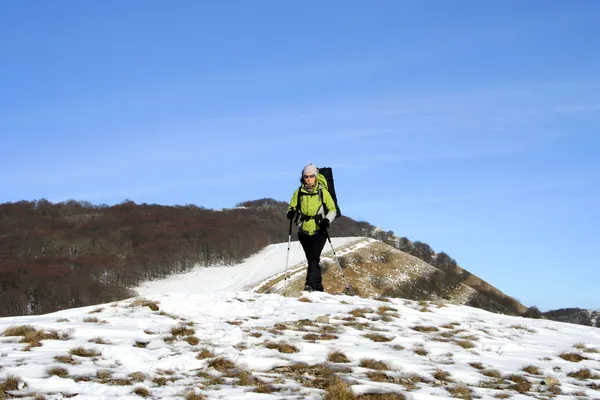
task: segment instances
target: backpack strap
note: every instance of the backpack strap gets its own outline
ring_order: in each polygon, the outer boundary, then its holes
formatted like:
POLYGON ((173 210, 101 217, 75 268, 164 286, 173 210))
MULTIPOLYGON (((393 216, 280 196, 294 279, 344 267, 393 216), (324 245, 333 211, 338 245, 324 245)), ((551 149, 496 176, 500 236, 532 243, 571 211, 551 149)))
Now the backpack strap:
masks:
MULTIPOLYGON (((305 195, 311 196, 316 195, 312 193, 310 194, 302 192, 302 186, 300 186, 298 190, 296 209, 296 222, 301 221, 303 222, 312 219, 316 219, 318 224, 322 218, 320 214, 310 216, 302 213, 301 208, 301 196, 307 196, 305 195)), ((323 202, 323 198, 322 191, 321 187, 319 187, 316 194, 318 194, 321 204, 326 208, 325 204, 323 202)))

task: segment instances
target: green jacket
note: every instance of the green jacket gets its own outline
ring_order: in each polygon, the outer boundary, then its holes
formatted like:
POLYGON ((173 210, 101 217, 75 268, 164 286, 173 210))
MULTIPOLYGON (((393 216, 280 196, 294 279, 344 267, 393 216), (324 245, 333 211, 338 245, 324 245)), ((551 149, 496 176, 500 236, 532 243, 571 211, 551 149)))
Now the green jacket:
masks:
POLYGON ((296 219, 299 232, 304 234, 313 235, 319 228, 317 221, 327 217, 330 223, 335 219, 337 211, 332 197, 326 187, 319 183, 310 193, 302 186, 293 193, 288 209, 296 209, 299 190, 303 191, 301 197, 301 203, 299 207, 300 217, 296 219), (321 189, 322 201, 317 190, 321 189), (324 203, 328 211, 325 215, 324 203), (307 218, 305 217, 318 217, 316 218, 307 218))

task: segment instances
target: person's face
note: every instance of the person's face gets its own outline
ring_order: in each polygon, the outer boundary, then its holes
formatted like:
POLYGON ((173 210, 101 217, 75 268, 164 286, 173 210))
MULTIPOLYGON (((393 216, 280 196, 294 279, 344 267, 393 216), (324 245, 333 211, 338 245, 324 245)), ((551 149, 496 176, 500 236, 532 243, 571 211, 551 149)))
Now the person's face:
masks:
POLYGON ((316 180, 316 176, 313 174, 308 174, 303 175, 304 182, 308 185, 306 186, 312 186, 315 184, 316 180))

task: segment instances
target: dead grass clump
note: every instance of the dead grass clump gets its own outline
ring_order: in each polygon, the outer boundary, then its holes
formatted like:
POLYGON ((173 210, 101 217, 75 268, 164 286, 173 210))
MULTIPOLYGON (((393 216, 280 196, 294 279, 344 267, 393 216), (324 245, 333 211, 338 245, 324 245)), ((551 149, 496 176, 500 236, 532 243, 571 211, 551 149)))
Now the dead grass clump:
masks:
POLYGON ((303 302, 311 302, 313 301, 308 298, 304 296, 303 296, 299 298, 298 301, 303 302))
POLYGON ((206 348, 202 348, 198 354, 196 358, 199 359, 203 359, 210 358, 214 357, 214 353, 210 350, 206 348))
POLYGON ((573 377, 582 380, 592 379, 595 380, 600 379, 600 375, 596 374, 593 374, 592 371, 587 368, 582 368, 577 371, 566 374, 570 377, 573 377))
POLYGON ((458 322, 450 322, 450 323, 443 325, 440 327, 447 329, 453 329, 457 326, 460 326, 460 323, 458 322))
POLYGON ((150 397, 151 395, 150 391, 146 388, 142 386, 137 386, 133 391, 133 393, 137 394, 138 396, 145 397, 150 397))
POLYGON ((158 311, 159 309, 158 302, 156 301, 144 299, 136 299, 131 303, 131 307, 148 307, 153 311, 158 311))
POLYGON ((179 325, 171 328, 170 332, 174 337, 183 336, 190 336, 195 334, 195 330, 185 325, 179 325))
POLYGON ((524 377, 519 375, 513 374, 512 374, 505 378, 510 381, 515 382, 515 384, 509 386, 509 388, 517 391, 520 393, 525 393, 531 390, 532 386, 531 382, 530 382, 524 377))
POLYGON ((434 371, 432 375, 436 380, 444 382, 450 382, 454 381, 450 377, 451 374, 448 372, 440 369, 436 369, 436 371, 434 371))
POLYGON ((394 339, 385 336, 381 334, 369 333, 370 334, 366 334, 363 336, 375 342, 388 342, 394 339))
POLYGON ((29 325, 23 325, 19 326, 11 327, 5 329, 2 334, 2 336, 10 337, 13 336, 25 336, 27 333, 36 331, 36 329, 29 325))
POLYGON ((417 325, 410 328, 412 329, 419 332, 436 332, 440 330, 436 327, 432 326, 427 326, 417 325))
POLYGON ((69 374, 67 369, 62 367, 51 367, 46 370, 48 376, 57 376, 63 378, 67 377, 69 374))
POLYGON ((455 343, 461 347, 465 349, 470 349, 476 347, 474 343, 472 341, 466 340, 454 340, 455 343))
POLYGON ((353 393, 346 382, 338 376, 334 375, 327 380, 325 389, 326 393, 322 400, 355 400, 355 397, 353 393))
POLYGON ((206 395, 198 393, 197 393, 193 390, 189 390, 185 395, 185 400, 203 400, 207 399, 206 395))
POLYGON ((75 365, 79 363, 77 361, 73 359, 72 355, 57 355, 53 357, 55 358, 54 359, 59 362, 64 363, 75 365))
POLYGON ((299 352, 298 348, 293 345, 286 342, 281 342, 277 343, 271 342, 266 342, 264 346, 270 349, 276 349, 281 353, 295 353, 299 352))
POLYGON ((128 377, 132 380, 136 382, 142 382, 147 379, 147 375, 139 371, 137 371, 129 374, 128 377))
POLYGON ((528 326, 522 325, 512 325, 511 328, 525 331, 529 333, 535 333, 537 332, 533 329, 526 327, 528 326))
POLYGON ((257 378, 253 377, 251 372, 247 371, 241 371, 236 376, 238 380, 237 384, 240 386, 256 386, 258 381, 257 378))
POLYGON ((185 339, 185 341, 189 344, 195 346, 193 345, 198 345, 200 341, 196 336, 187 336, 185 339))
POLYGON ((96 317, 87 317, 83 319, 83 322, 90 323, 104 324, 108 324, 108 321, 99 319, 96 317))
POLYGON ((371 381, 376 382, 386 382, 389 380, 387 375, 386 373, 377 371, 378 372, 373 371, 369 371, 366 375, 371 381))
POLYGON ((539 367, 532 365, 528 365, 523 368, 522 367, 522 371, 526 372, 533 375, 542 375, 542 373, 539 367))
POLYGON ((469 365, 474 368, 479 370, 483 370, 484 368, 483 364, 482 364, 478 362, 473 362, 469 363, 469 365))
POLYGON ((99 313, 103 311, 104 309, 102 307, 98 307, 88 312, 88 314, 99 313))
POLYGON ((319 339, 319 335, 318 335, 314 333, 311 333, 303 335, 303 339, 309 341, 313 342, 319 339))
POLYGON ((384 313, 389 311, 393 312, 397 312, 398 310, 389 306, 385 305, 378 307, 377 311, 378 311, 379 314, 384 314, 384 313))
POLYGON ((501 378, 502 376, 501 372, 495 369, 486 369, 481 372, 484 376, 486 376, 494 378, 501 378))
POLYGON ((374 310, 373 310, 369 308, 357 308, 350 311, 350 314, 356 318, 366 318, 365 314, 370 313, 374 313, 374 310))
POLYGON ((471 389, 467 386, 463 384, 462 384, 452 387, 446 387, 446 390, 455 398, 457 398, 471 400, 473 397, 471 389))
POLYGON ((421 345, 418 345, 413 348, 413 352, 418 355, 421 356, 426 356, 428 355, 428 351, 421 345))
POLYGON ((365 368, 376 370, 388 370, 390 369, 388 365, 385 362, 372 359, 368 358, 362 358, 360 361, 359 366, 365 368))
POLYGON ((564 352, 559 355, 559 357, 567 361, 574 362, 578 362, 588 359, 577 353, 572 353, 564 352))
POLYGON ((103 370, 98 370, 96 373, 96 377, 99 379, 103 380, 108 379, 112 376, 112 372, 111 371, 106 369, 101 369, 103 370))
POLYGON ((5 330, 2 335, 7 337, 14 336, 22 336, 20 343, 29 343, 25 350, 28 350, 33 347, 42 347, 41 340, 66 340, 70 338, 67 333, 59 334, 56 330, 44 331, 43 329, 37 330, 31 326, 27 325, 21 325, 23 326, 10 327, 5 330))
POLYGON ((110 344, 111 342, 101 337, 98 337, 90 339, 87 341, 91 343, 102 344, 110 344))
POLYGON ((349 358, 342 352, 337 350, 329 353, 328 357, 328 361, 335 363, 348 363, 350 362, 349 358))
POLYGON ((319 336, 319 340, 334 340, 338 338, 338 336, 333 334, 328 333, 324 333, 319 336))
POLYGON ((399 393, 365 393, 367 394, 360 395, 354 398, 354 400, 405 400, 406 398, 403 394, 399 393))
POLYGON ((94 357, 102 355, 94 349, 88 349, 81 346, 80 346, 70 350, 69 352, 71 355, 83 357, 94 357))
POLYGON ((19 389, 19 385, 21 382, 21 378, 15 375, 9 375, 0 380, 0 399, 3 399, 11 396, 6 393, 9 391, 14 391, 19 389))
POLYGON ((220 372, 226 372, 227 370, 235 368, 235 364, 230 360, 224 357, 218 357, 208 362, 208 367, 211 367, 220 372))

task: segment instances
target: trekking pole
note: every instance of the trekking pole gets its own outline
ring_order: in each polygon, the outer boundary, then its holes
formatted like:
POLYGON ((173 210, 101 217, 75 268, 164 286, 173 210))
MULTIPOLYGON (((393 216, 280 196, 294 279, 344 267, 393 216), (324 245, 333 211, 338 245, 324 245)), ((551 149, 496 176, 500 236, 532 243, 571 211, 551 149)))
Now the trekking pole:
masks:
POLYGON ((284 287, 283 291, 285 292, 287 281, 287 275, 289 256, 290 252, 290 248, 292 229, 292 225, 293 219, 294 218, 290 219, 289 230, 288 243, 286 260, 286 264, 284 278, 284 287))
POLYGON ((324 232, 330 244, 335 257, 337 261, 338 266, 342 275, 343 279, 344 282, 348 291, 351 291, 351 288, 349 286, 344 273, 341 265, 334 248, 331 240, 327 231, 328 230, 324 230, 324 232))

